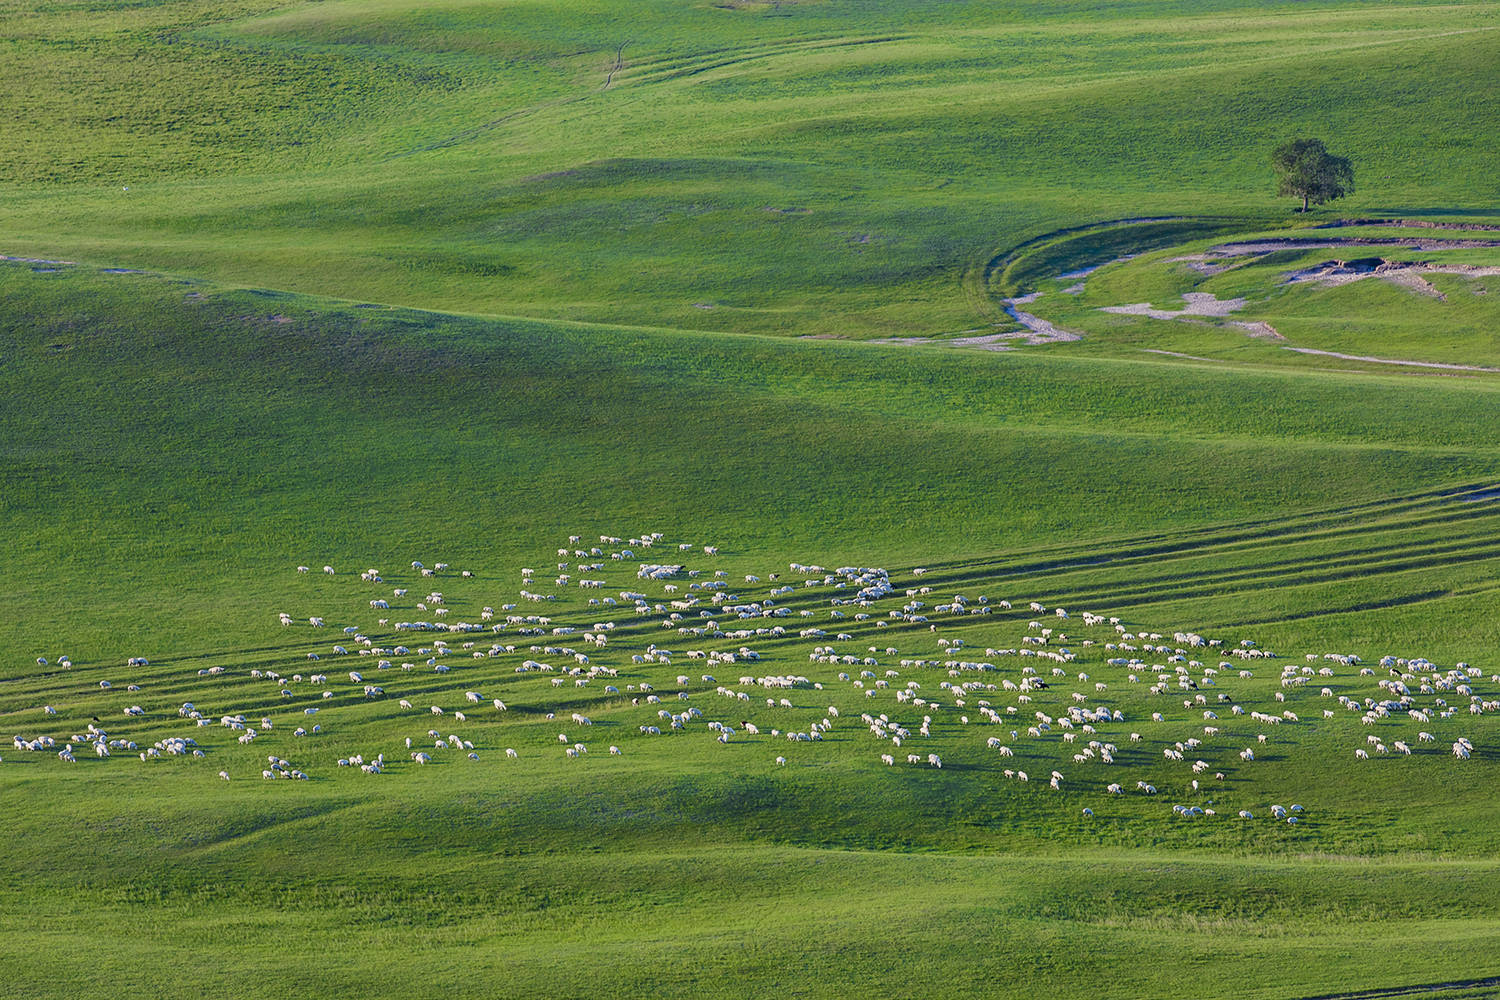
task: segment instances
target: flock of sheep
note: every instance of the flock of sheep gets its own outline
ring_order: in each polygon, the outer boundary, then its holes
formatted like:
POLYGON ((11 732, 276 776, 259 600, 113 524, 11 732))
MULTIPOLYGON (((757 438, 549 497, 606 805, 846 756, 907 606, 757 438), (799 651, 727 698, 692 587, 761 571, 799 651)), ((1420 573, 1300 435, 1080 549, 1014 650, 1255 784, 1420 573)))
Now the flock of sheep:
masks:
MULTIPOLYGON (((280 753, 322 760, 317 744, 337 728, 370 744, 314 774, 326 779, 344 767, 370 776, 437 763, 538 758, 545 738, 561 759, 587 758, 596 721, 608 723, 607 755, 672 752, 670 740, 704 738, 745 754, 732 767, 753 768, 830 759, 821 743, 866 748, 871 765, 943 769, 945 757, 962 762, 958 779, 1038 783, 1090 818, 1111 797, 1169 794, 1173 817, 1211 818, 1223 789, 1256 777, 1269 750, 1290 753, 1325 727, 1361 767, 1382 757, 1443 756, 1462 763, 1478 753, 1467 731, 1477 717, 1500 709, 1500 677, 1468 665, 1386 656, 1374 664, 1337 652, 1279 656, 1246 639, 1209 638, 1190 631, 1154 632, 1103 615, 953 592, 936 571, 914 568, 903 582, 883 568, 789 563, 787 570, 732 575, 720 567, 716 546, 667 545, 660 533, 633 538, 568 539, 544 571, 525 567, 503 582, 414 560, 395 587, 378 568, 345 575, 324 564, 317 607, 277 613, 282 638, 314 649, 285 655, 282 667, 196 669, 197 701, 165 704, 151 694, 169 668, 135 655, 123 661, 129 677, 98 680, 100 693, 129 695, 109 716, 95 715, 81 728, 48 732, 60 710, 52 703, 12 714, 16 752, 53 754, 67 766, 84 759, 226 759, 220 780, 249 771, 231 744, 279 749, 256 758, 262 780, 310 778, 280 753), (371 722, 382 715, 409 723, 396 739, 371 722)), ((74 661, 43 657, 35 665, 71 679, 74 661)), ((1305 809, 1271 804, 1270 817, 1297 824, 1305 809)))

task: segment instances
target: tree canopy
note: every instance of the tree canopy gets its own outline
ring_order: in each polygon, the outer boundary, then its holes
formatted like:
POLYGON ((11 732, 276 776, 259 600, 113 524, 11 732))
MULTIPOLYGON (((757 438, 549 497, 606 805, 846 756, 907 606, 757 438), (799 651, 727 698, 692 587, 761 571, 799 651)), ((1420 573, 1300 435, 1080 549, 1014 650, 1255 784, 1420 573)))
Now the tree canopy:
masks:
POLYGON ((1330 154, 1320 139, 1293 139, 1281 144, 1272 152, 1272 163, 1278 178, 1278 194, 1302 197, 1302 211, 1307 211, 1310 204, 1320 204, 1354 192, 1354 175, 1352 163, 1346 158, 1330 154))

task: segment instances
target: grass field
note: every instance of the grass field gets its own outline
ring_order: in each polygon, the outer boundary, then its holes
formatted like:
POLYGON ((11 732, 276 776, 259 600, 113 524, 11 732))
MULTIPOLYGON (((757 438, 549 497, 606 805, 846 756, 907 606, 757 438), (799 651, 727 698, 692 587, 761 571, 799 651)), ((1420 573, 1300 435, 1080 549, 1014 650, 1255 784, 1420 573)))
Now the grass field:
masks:
POLYGON ((1131 216, 1267 213, 1271 180, 1264 151, 1289 132, 1316 131, 1360 165, 1352 212, 1489 216, 1493 209, 1494 107, 1482 87, 1500 51, 1493 4, 1301 5, 1130 3, 1086 10, 1058 4, 747 4, 730 9, 675 0, 628 4, 320 3, 282 7, 200 2, 52 7, 14 2, 3 16, 12 51, 6 113, 23 137, 0 158, 0 218, 10 251, 190 272, 231 282, 429 308, 746 332, 883 336, 966 330, 988 318, 984 305, 956 292, 966 273, 999 252, 1058 228, 1131 216))
POLYGON ((1500 706, 1500 448, 1495 203, 1497 4, 636 2, 14 2, 0 3, 0 99, 14 139, 0 148, 0 737, 0 780, 0 997, 217 995, 750 996, 1464 997, 1500 995, 1493 792, 1500 706), (1267 149, 1290 134, 1317 134, 1357 164, 1358 193, 1301 218, 1273 199, 1267 149), (866 608, 834 604, 854 591, 790 564, 885 568, 893 589, 866 608), (961 341, 1023 333, 1020 309, 1081 339, 961 341), (1184 294, 1243 303, 1210 315, 1151 317, 1185 308, 1184 294), (448 635, 392 625, 449 618, 487 630, 448 635), (1087 734, 1068 711, 1103 706, 1122 714, 1087 734), (138 756, 186 737, 205 755, 138 756), (655 562, 685 564, 669 581, 636 577, 655 562), (310 780, 265 780, 273 756, 310 780), (1116 760, 1074 760, 1093 738, 1116 760), (385 755, 380 775, 337 763, 385 755), (740 678, 806 677, 785 689, 740 678), (117 744, 95 755, 90 724, 117 744))

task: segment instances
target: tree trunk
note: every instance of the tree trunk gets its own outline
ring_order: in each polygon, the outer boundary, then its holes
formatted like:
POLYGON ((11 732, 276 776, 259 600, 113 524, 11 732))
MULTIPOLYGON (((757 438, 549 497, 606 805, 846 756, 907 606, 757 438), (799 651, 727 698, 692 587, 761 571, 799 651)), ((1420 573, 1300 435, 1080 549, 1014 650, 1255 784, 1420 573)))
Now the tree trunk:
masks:
POLYGON ((1302 212, 1305 213, 1309 210, 1309 199, 1310 195, 1305 192, 1304 195, 1304 201, 1302 209, 1302 212))

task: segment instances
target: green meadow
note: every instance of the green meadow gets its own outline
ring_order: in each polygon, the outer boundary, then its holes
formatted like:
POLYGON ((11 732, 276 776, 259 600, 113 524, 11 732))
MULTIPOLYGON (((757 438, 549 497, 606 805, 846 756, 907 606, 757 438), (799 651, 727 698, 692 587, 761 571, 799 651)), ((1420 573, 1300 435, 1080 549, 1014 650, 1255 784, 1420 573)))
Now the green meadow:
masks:
POLYGON ((1359 164, 1360 186, 1348 212, 1488 217, 1495 193, 1487 79, 1500 23, 1491 4, 1298 5, 901 3, 410 3, 7 4, 7 113, 19 136, 0 160, 0 220, 15 251, 193 273, 229 282, 444 310, 770 334, 925 335, 973 328, 988 315, 962 278, 998 253, 1055 230, 1122 217, 1269 213, 1267 149, 1287 133, 1316 131, 1359 164))
POLYGON ((0 512, 0 997, 276 995, 687 996, 1471 997, 1500 995, 1495 767, 1500 760, 1500 395, 1500 221, 1495 210, 1500 7, 1492 3, 574 2, 0 1, 0 512), (1356 164, 1357 192, 1304 216, 1274 197, 1268 150, 1290 135, 1317 135, 1356 164))

